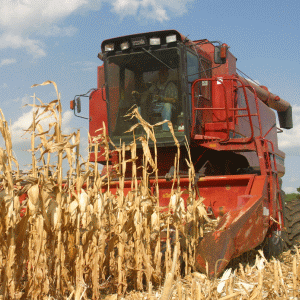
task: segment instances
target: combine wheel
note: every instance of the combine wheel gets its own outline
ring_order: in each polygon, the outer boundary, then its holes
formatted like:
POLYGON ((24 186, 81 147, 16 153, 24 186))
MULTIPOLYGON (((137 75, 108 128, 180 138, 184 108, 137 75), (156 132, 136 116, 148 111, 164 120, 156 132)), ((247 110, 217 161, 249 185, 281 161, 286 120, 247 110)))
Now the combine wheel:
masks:
MULTIPOLYGON (((287 232, 288 231, 285 230, 281 231, 274 231, 272 232, 272 236, 265 239, 265 242, 263 248, 264 253, 267 258, 277 257, 279 255, 287 248, 287 232)), ((285 214, 286 209, 284 205, 284 202, 285 194, 281 189, 281 197, 283 205, 284 224, 286 224, 285 218, 286 212, 285 214)))
POLYGON ((267 258, 277 257, 279 255, 283 252, 284 246, 283 236, 281 231, 274 231, 272 234, 272 236, 268 238, 266 238, 265 243, 263 247, 263 250, 266 257, 267 258))
POLYGON ((284 215, 284 220, 286 231, 284 238, 287 248, 291 248, 296 245, 300 245, 300 199, 299 199, 294 200, 285 202, 284 215))

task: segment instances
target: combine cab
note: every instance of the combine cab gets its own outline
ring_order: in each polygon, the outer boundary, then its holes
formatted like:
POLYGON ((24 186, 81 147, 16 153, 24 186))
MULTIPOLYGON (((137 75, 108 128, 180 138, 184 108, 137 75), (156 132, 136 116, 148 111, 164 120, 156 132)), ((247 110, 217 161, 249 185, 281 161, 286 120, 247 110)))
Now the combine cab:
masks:
MULTIPOLYGON (((136 107, 144 120, 151 124, 167 120, 172 122, 175 136, 180 145, 181 157, 179 169, 182 198, 186 201, 189 194, 185 192, 189 185, 188 168, 184 162, 189 155, 184 143, 188 141, 192 163, 196 172, 196 186, 211 217, 220 220, 215 230, 205 235, 199 242, 196 249, 196 268, 201 271, 205 271, 208 264, 209 275, 219 275, 231 259, 256 247, 266 241, 269 255, 275 255, 281 251, 283 246, 281 235, 284 227, 283 204, 279 180, 284 174, 284 153, 278 149, 277 134, 283 130, 276 127, 276 118, 274 109, 278 114, 281 129, 292 129, 292 109, 289 103, 269 92, 266 87, 259 86, 237 74, 236 59, 229 51, 227 45, 206 40, 191 41, 174 30, 145 33, 104 40, 98 57, 104 62, 98 69, 98 86, 89 95, 89 130, 91 136, 97 136, 96 131, 104 122, 112 142, 118 144, 122 141, 127 144, 133 141, 132 132, 127 132, 137 121, 123 118, 132 107, 136 107)), ((173 181, 168 179, 171 173, 177 148, 172 135, 166 125, 156 126, 156 135, 158 151, 158 169, 160 206, 168 206, 173 181)), ((101 150, 96 155, 93 148, 90 154, 91 161, 105 162, 101 150)), ((71 109, 80 108, 80 99, 76 97, 71 103, 71 109)), ((131 185, 129 166, 125 188, 129 190, 131 185)), ((141 163, 142 151, 141 146, 137 153, 137 166, 141 163)), ((134 132, 138 138, 146 133, 142 130, 134 132)), ((118 157, 111 157, 112 164, 118 162, 118 157)))

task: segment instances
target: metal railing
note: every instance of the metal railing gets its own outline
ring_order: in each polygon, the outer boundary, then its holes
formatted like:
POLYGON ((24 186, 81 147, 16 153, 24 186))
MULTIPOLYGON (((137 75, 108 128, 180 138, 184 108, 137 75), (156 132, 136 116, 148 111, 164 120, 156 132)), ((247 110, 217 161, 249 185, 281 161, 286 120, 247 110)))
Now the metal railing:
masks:
MULTIPOLYGON (((219 78, 221 77, 210 78, 206 78, 195 80, 192 85, 192 121, 191 136, 195 138, 196 120, 196 111, 209 111, 213 112, 218 111, 224 111, 225 113, 226 133, 226 137, 218 142, 223 143, 248 143, 253 141, 254 135, 253 117, 257 117, 259 126, 260 138, 262 135, 262 130, 258 99, 255 89, 249 85, 245 85, 242 80, 241 80, 235 76, 233 76, 226 78, 227 77, 219 78), (222 86, 224 95, 224 107, 195 107, 195 88, 198 83, 203 81, 217 81, 222 86), (230 138, 230 122, 237 123, 237 118, 241 118, 246 116, 249 120, 250 130, 250 136, 246 138, 236 139, 230 138), (235 86, 236 90, 241 88, 242 89, 246 105, 245 107, 229 107, 228 103, 226 87, 224 83, 226 81, 231 81, 231 86, 235 86), (256 109, 256 113, 251 113, 250 109, 248 96, 245 88, 251 89, 254 95, 256 109), (247 114, 237 114, 241 111, 245 111, 247 114), (229 119, 233 113, 233 119, 231 122, 229 119)), ((237 133, 234 129, 233 133, 237 133)), ((212 121, 212 123, 218 123, 213 121, 212 121)))

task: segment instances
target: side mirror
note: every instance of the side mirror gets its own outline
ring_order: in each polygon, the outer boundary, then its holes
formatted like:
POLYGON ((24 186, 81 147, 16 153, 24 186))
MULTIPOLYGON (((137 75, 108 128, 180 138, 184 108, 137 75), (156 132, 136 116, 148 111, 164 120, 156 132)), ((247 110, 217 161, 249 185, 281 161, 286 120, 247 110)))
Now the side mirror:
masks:
POLYGON ((226 44, 223 44, 219 46, 215 46, 214 51, 214 62, 217 64, 224 64, 226 63, 228 47, 226 44))
POLYGON ((81 111, 81 101, 80 97, 78 97, 74 100, 76 101, 77 113, 80 113, 81 111))

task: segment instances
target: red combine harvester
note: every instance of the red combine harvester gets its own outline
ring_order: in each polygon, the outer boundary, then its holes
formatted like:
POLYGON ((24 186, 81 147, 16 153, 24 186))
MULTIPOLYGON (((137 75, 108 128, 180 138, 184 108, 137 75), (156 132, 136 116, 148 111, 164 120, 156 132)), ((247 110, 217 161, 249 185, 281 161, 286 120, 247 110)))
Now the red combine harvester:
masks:
MULTIPOLYGON (((204 203, 209 213, 215 218, 220 217, 220 221, 215 231, 204 236, 197 247, 196 268, 204 273, 207 263, 210 275, 221 273, 231 259, 260 245, 265 241, 270 255, 281 253, 283 245, 281 234, 284 228, 284 206, 279 180, 285 174, 284 162, 285 154, 278 149, 277 133, 283 131, 276 127, 276 118, 273 110, 277 111, 281 129, 292 129, 292 108, 289 103, 268 91, 268 89, 242 77, 237 74, 236 59, 228 49, 228 45, 204 40, 191 41, 174 30, 167 30, 119 37, 103 41, 98 56, 104 63, 98 67, 98 80, 97 89, 92 90, 89 94, 89 132, 92 137, 98 135, 95 131, 105 123, 111 140, 117 145, 121 141, 129 144, 132 140, 132 133, 125 133, 136 121, 123 118, 132 106, 136 105, 142 117, 152 125, 165 119, 172 121, 176 137, 181 146, 180 179, 181 190, 185 191, 189 184, 185 159, 188 154, 184 144, 187 138, 196 174, 196 180, 200 195, 205 198, 204 203)), ((172 170, 177 149, 169 129, 163 125, 157 127, 156 134, 158 150, 159 182, 159 197, 161 206, 168 206, 172 182, 167 180, 172 170)), ((71 108, 80 112, 80 98, 76 96, 71 103, 71 108)), ((100 153, 96 156, 99 163, 104 163, 104 157, 100 153)), ((130 190, 131 182, 129 177, 124 187, 130 190)), ((182 197, 185 201, 189 195, 183 191, 182 197)), ((91 160, 95 160, 95 153, 91 152, 91 160)), ((112 163, 117 162, 118 157, 112 157, 112 163)), ((142 148, 136 155, 141 156, 142 148)), ((142 135, 143 131, 134 133, 142 135)))

